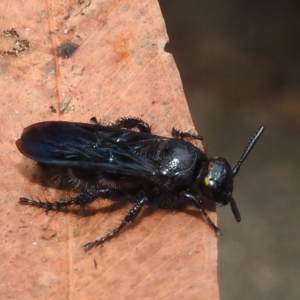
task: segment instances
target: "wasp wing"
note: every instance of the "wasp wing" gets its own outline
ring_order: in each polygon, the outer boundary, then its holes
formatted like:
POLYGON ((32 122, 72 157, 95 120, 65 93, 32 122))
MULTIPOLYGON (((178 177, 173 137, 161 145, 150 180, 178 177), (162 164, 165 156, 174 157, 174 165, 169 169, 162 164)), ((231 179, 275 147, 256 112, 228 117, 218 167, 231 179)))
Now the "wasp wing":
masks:
MULTIPOLYGON (((24 129, 21 138, 15 143, 22 154, 38 162, 50 165, 91 169, 96 169, 105 172, 123 175, 150 177, 155 176, 158 172, 158 167, 156 163, 145 156, 136 152, 139 136, 148 137, 146 135, 130 131, 120 130, 107 126, 55 121, 34 124, 24 129)), ((151 140, 151 135, 148 136, 151 140)))

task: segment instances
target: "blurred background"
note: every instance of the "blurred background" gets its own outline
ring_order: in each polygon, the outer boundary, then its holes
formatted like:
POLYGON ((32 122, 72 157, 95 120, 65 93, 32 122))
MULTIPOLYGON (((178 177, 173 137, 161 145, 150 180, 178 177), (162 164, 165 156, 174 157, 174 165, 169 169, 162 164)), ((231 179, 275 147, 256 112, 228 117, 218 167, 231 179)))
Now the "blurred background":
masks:
POLYGON ((242 216, 242 223, 236 223, 229 206, 218 209, 218 225, 224 233, 219 239, 219 277, 221 300, 244 299, 283 299, 288 300, 300 299, 300 237, 299 230, 300 208, 300 72, 300 1, 251 1, 191 0, 187 1, 159 0, 165 20, 170 41, 165 50, 173 54, 182 78, 184 88, 197 131, 204 136, 204 144, 209 154, 223 156, 234 166, 243 152, 249 140, 261 124, 266 126, 265 132, 244 164, 235 180, 234 196, 242 216))

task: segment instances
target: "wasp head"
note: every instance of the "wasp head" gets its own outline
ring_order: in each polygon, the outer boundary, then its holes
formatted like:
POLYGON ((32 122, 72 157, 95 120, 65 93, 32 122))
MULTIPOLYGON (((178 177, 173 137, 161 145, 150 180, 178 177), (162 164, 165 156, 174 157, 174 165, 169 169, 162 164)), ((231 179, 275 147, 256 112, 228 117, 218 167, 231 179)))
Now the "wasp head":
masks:
POLYGON ((223 158, 218 157, 214 156, 208 162, 205 174, 203 181, 203 193, 208 197, 217 203, 222 205, 226 205, 230 203, 232 211, 237 221, 239 222, 241 218, 237 207, 235 201, 232 196, 233 188, 233 182, 234 174, 228 162, 223 158))
POLYGON ((255 144, 262 134, 264 130, 264 126, 261 126, 248 143, 244 152, 236 165, 232 170, 229 164, 225 159, 215 156, 209 159, 206 169, 204 173, 203 180, 201 184, 204 195, 210 198, 219 204, 224 205, 230 204, 233 213, 235 217, 236 221, 241 222, 241 217, 235 201, 232 196, 233 186, 233 179, 238 173, 241 166, 253 148, 255 144))

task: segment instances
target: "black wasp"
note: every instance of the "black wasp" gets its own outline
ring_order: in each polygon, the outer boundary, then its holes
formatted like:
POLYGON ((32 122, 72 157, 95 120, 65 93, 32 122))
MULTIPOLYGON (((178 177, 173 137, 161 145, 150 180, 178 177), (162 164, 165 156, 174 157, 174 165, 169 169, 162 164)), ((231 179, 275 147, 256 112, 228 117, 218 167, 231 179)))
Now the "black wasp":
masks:
POLYGON ((203 207, 207 198, 221 205, 230 204, 235 218, 238 223, 241 219, 235 200, 232 196, 233 188, 233 179, 237 175, 242 164, 263 132, 265 127, 261 127, 249 142, 245 151, 236 166, 232 169, 226 159, 215 156, 210 157, 187 140, 195 139, 202 140, 202 137, 173 129, 171 138, 151 134, 151 127, 145 122, 137 118, 123 118, 110 125, 77 123, 59 121, 41 122, 25 128, 20 139, 15 143, 22 154, 38 162, 42 169, 46 171, 55 182, 64 186, 67 185, 81 193, 68 200, 62 200, 54 203, 37 201, 25 198, 20 198, 20 203, 50 210, 59 210, 74 205, 83 207, 100 197, 107 197, 115 201, 129 201, 135 204, 118 227, 103 237, 83 246, 86 250, 103 243, 118 234, 127 223, 134 221, 145 205, 153 207, 168 208, 175 208, 180 205, 191 204, 200 210, 204 217, 217 234, 222 233, 210 219, 203 207))

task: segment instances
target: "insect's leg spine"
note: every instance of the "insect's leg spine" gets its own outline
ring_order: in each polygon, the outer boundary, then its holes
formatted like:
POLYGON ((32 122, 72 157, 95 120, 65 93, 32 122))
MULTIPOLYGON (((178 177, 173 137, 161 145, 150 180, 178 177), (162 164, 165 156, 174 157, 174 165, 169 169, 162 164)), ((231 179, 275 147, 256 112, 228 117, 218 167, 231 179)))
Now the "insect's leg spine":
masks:
POLYGON ((94 247, 104 243, 105 241, 109 240, 120 232, 129 222, 133 222, 139 214, 140 213, 142 208, 147 202, 147 197, 143 197, 131 210, 126 216, 120 225, 115 229, 111 232, 105 236, 92 242, 88 243, 82 247, 86 250, 88 250, 94 247))
POLYGON ((199 135, 188 133, 190 132, 183 132, 178 130, 174 128, 173 127, 171 133, 174 138, 189 139, 203 140, 203 137, 199 135))
POLYGON ((90 190, 80 194, 80 195, 74 197, 69 200, 65 200, 57 201, 52 203, 52 202, 45 201, 45 202, 41 201, 37 201, 32 199, 24 198, 20 198, 20 203, 23 204, 45 209, 46 211, 51 210, 58 210, 74 205, 78 205, 82 207, 92 202, 98 198, 98 197, 106 195, 111 194, 111 189, 99 189, 95 190, 90 190))
POLYGON ((119 128, 122 128, 130 130, 133 129, 137 129, 142 133, 152 134, 151 133, 151 128, 149 124, 141 119, 133 117, 125 117, 127 118, 122 118, 118 120, 115 122, 115 126, 119 128))

